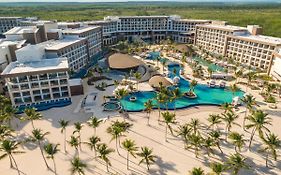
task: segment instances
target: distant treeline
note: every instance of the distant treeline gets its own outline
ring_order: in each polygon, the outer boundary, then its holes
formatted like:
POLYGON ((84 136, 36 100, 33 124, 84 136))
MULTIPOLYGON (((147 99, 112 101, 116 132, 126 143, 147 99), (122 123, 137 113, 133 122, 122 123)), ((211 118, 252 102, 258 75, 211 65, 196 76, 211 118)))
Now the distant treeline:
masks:
POLYGON ((50 2, 42 3, 33 3, 0 3, 0 16, 21 16, 25 17, 36 16, 42 19, 55 19, 59 21, 76 21, 99 20, 106 16, 131 15, 179 15, 184 18, 201 19, 225 20, 234 25, 246 26, 248 24, 257 24, 263 26, 265 34, 275 36, 281 37, 281 3, 210 3, 196 3, 174 2, 142 2, 110 3, 48 3, 50 2))

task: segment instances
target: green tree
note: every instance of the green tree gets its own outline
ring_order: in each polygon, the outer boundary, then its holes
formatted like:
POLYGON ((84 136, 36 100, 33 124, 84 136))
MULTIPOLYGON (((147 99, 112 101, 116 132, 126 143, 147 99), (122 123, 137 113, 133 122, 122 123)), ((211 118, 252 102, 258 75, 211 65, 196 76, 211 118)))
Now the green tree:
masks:
POLYGON ((264 145, 262 149, 260 151, 265 153, 266 155, 266 167, 268 167, 268 161, 270 154, 274 160, 277 161, 277 150, 281 148, 281 141, 278 137, 277 135, 270 133, 269 134, 268 133, 264 139, 263 138, 264 145))
POLYGON ((98 144, 101 140, 99 137, 94 135, 95 136, 90 137, 88 140, 88 142, 85 142, 83 143, 89 146, 91 150, 94 150, 94 154, 96 158, 97 157, 97 153, 96 155, 97 150, 97 146, 98 144))
POLYGON ((4 124, 1 124, 0 127, 0 141, 12 136, 12 135, 14 131, 15 130, 13 130, 8 126, 4 124))
POLYGON ((254 106, 257 106, 257 102, 255 98, 251 95, 247 95, 245 96, 240 100, 246 105, 246 109, 243 121, 243 128, 245 131, 245 122, 247 118, 248 111, 252 112, 254 106))
POLYGON ((220 108, 224 111, 225 114, 227 111, 233 112, 233 106, 229 103, 225 102, 227 103, 223 103, 220 108))
POLYGON ((233 112, 228 111, 228 112, 222 114, 223 118, 222 116, 222 119, 225 123, 225 128, 226 126, 225 132, 226 130, 226 136, 225 140, 227 141, 227 139, 228 135, 231 130, 232 126, 235 125, 240 126, 239 124, 234 121, 236 120, 240 117, 238 115, 233 112))
POLYGON ((191 130, 188 124, 182 124, 184 125, 180 125, 178 128, 177 132, 177 136, 180 136, 184 142, 186 147, 187 144, 188 146, 188 139, 191 133, 191 130))
POLYGON ((195 134, 197 134, 202 127, 200 120, 196 118, 191 118, 191 120, 188 124, 190 128, 192 133, 195 134))
POLYGON ((159 112, 158 118, 158 122, 160 122, 161 113, 160 110, 161 105, 165 104, 167 100, 167 95, 161 92, 158 92, 156 95, 156 100, 158 104, 158 114, 159 112))
POLYGON ((74 157, 71 161, 71 173, 72 175, 77 173, 79 175, 83 175, 85 174, 85 170, 83 169, 87 168, 87 164, 81 161, 79 157, 74 157))
POLYGON ((215 145, 216 147, 216 144, 213 138, 212 137, 209 137, 202 139, 203 143, 202 141, 202 145, 206 150, 207 154, 210 158, 211 154, 212 154, 214 153, 213 148, 215 145))
POLYGON ((15 165, 16 170, 17 168, 18 175, 20 175, 20 171, 18 167, 18 165, 13 155, 16 154, 25 153, 21 151, 19 151, 17 150, 20 143, 18 142, 5 139, 6 140, 1 141, 0 144, 0 151, 5 153, 0 156, 0 160, 8 156, 10 161, 10 166, 12 169, 13 165, 14 163, 15 165))
MULTIPOLYGON (((126 97, 127 96, 129 92, 124 88, 119 88, 121 89, 118 89, 115 93, 116 96, 119 101, 126 97)), ((125 110, 124 106, 122 106, 122 110, 124 111, 125 110)))
POLYGON ((59 144, 54 145, 54 144, 49 143, 45 145, 44 146, 45 153, 48 155, 45 157, 52 159, 54 168, 54 174, 56 175, 57 173, 56 169, 56 165, 54 155, 58 153, 59 149, 58 148, 59 144))
POLYGON ((69 124, 69 121, 63 120, 65 119, 60 119, 59 122, 61 129, 61 133, 65 134, 64 135, 64 152, 67 153, 66 146, 66 128, 69 124))
POLYGON ((154 163, 156 158, 155 154, 154 156, 153 154, 153 150, 147 147, 141 147, 141 152, 137 153, 138 156, 142 158, 141 159, 139 163, 140 164, 146 164, 147 168, 148 171, 150 169, 150 165, 154 163))
POLYGON ((236 92, 240 89, 239 88, 236 84, 232 84, 232 86, 231 84, 229 88, 232 93, 232 98, 234 98, 235 92, 236 92))
POLYGON ((200 134, 196 134, 194 133, 190 135, 188 139, 189 141, 187 147, 186 145, 186 149, 192 149, 190 148, 194 149, 195 156, 197 159, 199 155, 199 151, 202 146, 202 139, 203 139, 201 135, 200 134))
POLYGON ((209 119, 207 119, 210 124, 209 124, 208 128, 211 128, 212 126, 213 130, 215 130, 215 127, 218 128, 218 126, 216 126, 222 122, 221 117, 219 114, 210 114, 208 118, 209 119))
POLYGON ((138 147, 136 147, 135 141, 128 139, 127 139, 123 141, 122 144, 123 148, 127 151, 127 170, 129 170, 129 155, 133 155, 131 156, 136 157, 135 154, 138 149, 138 147))
POLYGON ((209 74, 209 79, 211 79, 213 74, 213 69, 210 67, 209 66, 207 70, 209 74))
POLYGON ((220 151, 222 154, 223 152, 220 146, 220 143, 222 139, 221 138, 221 132, 218 130, 214 130, 209 133, 208 134, 214 141, 215 144, 220 151))
POLYGON ((196 168, 198 167, 194 167, 190 172, 189 170, 189 174, 192 175, 204 175, 205 174, 203 169, 200 167, 196 168))
POLYGON ((140 81, 142 77, 141 73, 137 72, 134 74, 134 76, 137 82, 137 91, 139 88, 139 81, 140 81))
POLYGON ((241 152, 241 148, 245 145, 245 141, 246 141, 243 137, 245 136, 242 134, 237 133, 239 132, 231 132, 228 137, 231 141, 231 143, 235 146, 235 150, 237 154, 239 149, 239 152, 241 152), (237 149, 238 147, 238 151, 237 149))
POLYGON ((172 90, 172 98, 171 98, 174 103, 174 113, 176 113, 176 100, 182 97, 182 93, 181 93, 179 88, 174 88, 176 89, 172 90))
POLYGON ((231 172, 235 175, 237 175, 242 168, 247 169, 251 168, 250 167, 250 166, 246 164, 246 157, 245 159, 242 155, 235 153, 237 154, 231 154, 225 164, 226 168, 230 170, 231 170, 231 172))
POLYGON ((79 153, 78 148, 80 144, 79 142, 79 138, 72 135, 70 138, 70 140, 68 142, 71 147, 74 147, 76 152, 79 158, 79 153))
POLYGON ((264 138, 263 134, 265 130, 269 132, 270 130, 265 126, 267 125, 271 125, 271 118, 269 118, 267 113, 265 113, 261 110, 256 110, 258 111, 253 111, 251 115, 247 118, 249 120, 249 124, 245 126, 247 130, 248 129, 252 128, 252 130, 249 145, 249 149, 251 148, 251 144, 254 136, 256 132, 256 130, 259 134, 260 138, 264 138))
POLYGON ((96 130, 97 128, 101 123, 103 121, 94 116, 92 116, 87 123, 88 125, 89 126, 94 129, 94 135, 96 135, 96 130))
POLYGON ((38 120, 42 119, 43 116, 40 114, 42 113, 36 112, 35 108, 27 108, 24 110, 25 116, 20 119, 25 120, 27 120, 31 122, 33 129, 35 129, 34 124, 34 120, 38 120))
POLYGON ((32 135, 30 139, 32 142, 36 142, 40 150, 42 156, 47 168, 50 169, 48 164, 46 160, 43 152, 42 143, 45 139, 45 136, 51 133, 47 132, 44 132, 40 129, 35 129, 33 130, 32 131, 32 135))
POLYGON ((212 174, 217 175, 222 175, 222 174, 225 169, 224 165, 222 163, 216 162, 212 162, 210 165, 211 171, 212 169, 212 174))
POLYGON ((109 166, 111 166, 111 163, 108 157, 109 154, 115 151, 113 150, 115 149, 107 148, 109 147, 105 144, 99 144, 97 148, 97 150, 99 154, 98 158, 99 158, 105 162, 106 164, 107 172, 109 172, 109 166))
POLYGON ((167 129, 168 131, 168 128, 173 136, 173 130, 171 124, 175 124, 176 122, 176 118, 174 113, 167 112, 163 112, 162 115, 163 118, 166 125, 165 130, 165 140, 167 143, 167 129))
POLYGON ((150 125, 149 120, 150 122, 150 115, 153 109, 154 105, 153 106, 153 101, 150 99, 144 103, 144 106, 147 113, 148 114, 147 119, 147 125, 149 126, 150 125))
POLYGON ((73 134, 78 133, 79 145, 80 151, 82 149, 81 144, 82 143, 81 140, 81 131, 83 127, 83 126, 80 122, 76 122, 75 124, 74 122, 75 131, 74 129, 73 134))

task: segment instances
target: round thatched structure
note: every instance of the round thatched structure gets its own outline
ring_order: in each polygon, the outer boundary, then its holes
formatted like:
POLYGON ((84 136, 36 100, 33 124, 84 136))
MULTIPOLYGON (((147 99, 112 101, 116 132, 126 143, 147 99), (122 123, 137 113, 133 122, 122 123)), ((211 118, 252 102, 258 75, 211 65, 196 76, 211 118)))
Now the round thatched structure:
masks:
POLYGON ((148 83, 150 83, 148 84, 154 88, 159 88, 160 86, 160 84, 165 87, 173 85, 171 84, 173 83, 169 81, 169 80, 162 76, 158 75, 151 77, 148 83))
POLYGON ((112 55, 108 58, 108 62, 109 68, 113 69, 117 69, 122 70, 132 69, 144 64, 141 60, 138 59, 127 54, 126 54, 117 53, 112 55))
POLYGON ((181 45, 176 45, 175 48, 176 50, 182 53, 186 53, 189 52, 190 49, 187 45, 183 44, 179 44, 181 45))

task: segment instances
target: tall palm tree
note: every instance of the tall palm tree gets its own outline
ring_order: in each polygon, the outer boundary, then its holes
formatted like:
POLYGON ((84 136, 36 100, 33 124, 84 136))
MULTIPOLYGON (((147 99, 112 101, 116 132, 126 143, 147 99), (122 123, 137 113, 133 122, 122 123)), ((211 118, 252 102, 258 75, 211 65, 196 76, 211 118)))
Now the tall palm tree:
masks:
POLYGON ((249 144, 249 149, 251 148, 251 144, 256 131, 258 131, 260 138, 262 138, 263 140, 264 136, 263 135, 264 131, 268 131, 269 133, 269 129, 265 126, 267 125, 271 125, 271 118, 269 118, 267 113, 265 113, 261 110, 256 110, 258 111, 253 111, 251 115, 246 119, 248 119, 250 124, 246 125, 246 129, 248 129, 252 128, 252 131, 249 144))
POLYGON ((235 147, 235 150, 237 154, 239 149, 239 152, 241 152, 241 148, 245 145, 245 141, 246 141, 243 137, 245 136, 242 134, 237 133, 239 132, 231 132, 228 137, 231 141, 232 143, 235 147), (237 149, 238 147, 238 151, 237 149))
POLYGON ((59 122, 61 129, 61 133, 65 134, 64 135, 64 152, 67 153, 66 146, 66 128, 69 124, 69 121, 63 120, 65 119, 60 119, 59 122))
MULTIPOLYGON (((115 93, 116 96, 119 101, 121 100, 128 95, 129 92, 124 88, 119 88, 121 89, 118 89, 115 93)), ((123 105, 122 109, 124 112, 125 109, 123 105)))
POLYGON ((11 119, 12 121, 15 117, 16 118, 17 115, 16 114, 17 110, 11 105, 5 105, 3 111, 4 112, 0 115, 2 116, 0 117, 2 122, 6 122, 10 127, 12 127, 11 124, 11 119))
POLYGON ((239 83, 239 79, 243 74, 243 70, 240 69, 240 70, 234 72, 234 75, 236 79, 235 83, 239 83))
POLYGON ((78 148, 80 144, 79 142, 79 138, 72 135, 70 138, 70 140, 68 142, 71 147, 74 147, 76 152, 79 158, 79 153, 78 148))
POLYGON ((188 143, 188 139, 191 133, 191 130, 188 124, 182 124, 184 125, 180 125, 178 128, 177 132, 177 136, 181 136, 181 137, 186 145, 188 143))
POLYGON ((107 148, 109 147, 105 144, 99 144, 97 148, 97 150, 99 154, 99 156, 98 157, 106 163, 107 172, 109 172, 109 166, 111 166, 111 163, 108 157, 109 154, 115 151, 113 150, 115 149, 107 148))
POLYGON ((211 137, 206 137, 208 138, 204 138, 202 141, 204 142, 202 142, 202 146, 206 149, 207 154, 210 158, 210 155, 214 153, 213 151, 213 147, 217 145, 216 144, 213 138, 211 137))
POLYGON ((56 165, 54 157, 55 154, 58 153, 59 149, 58 148, 59 144, 54 145, 54 144, 49 143, 45 145, 44 144, 44 148, 46 155, 47 153, 47 158, 48 158, 52 159, 54 168, 54 173, 55 175, 57 174, 56 171, 56 165))
POLYGON ((19 170, 17 162, 16 162, 14 157, 13 154, 18 154, 23 153, 25 152, 19 151, 17 150, 20 143, 18 142, 5 139, 6 140, 1 141, 0 144, 0 151, 1 151, 5 153, 0 156, 0 160, 8 156, 10 161, 10 166, 12 169, 13 165, 14 163, 15 165, 16 170, 17 168, 18 175, 20 175, 20 170, 19 170))
POLYGON ((142 77, 141 73, 137 72, 134 74, 134 76, 137 82, 137 91, 139 88, 138 89, 139 86, 139 81, 140 81, 142 77))
POLYGON ((269 155, 271 155, 276 162, 277 160, 277 149, 280 149, 281 147, 281 141, 278 137, 278 136, 272 133, 267 134, 266 136, 263 140, 264 144, 265 144, 264 146, 261 150, 262 153, 263 151, 266 155, 266 167, 268 167, 268 163, 269 155))
POLYGON ((168 60, 164 59, 162 61, 162 72, 164 73, 166 65, 167 65, 167 61, 168 60))
POLYGON ((193 133, 194 134, 196 134, 200 131, 198 130, 202 128, 200 120, 196 118, 191 118, 191 120, 188 124, 190 128, 193 133))
POLYGON ((87 123, 88 125, 89 126, 93 128, 94 130, 94 135, 96 135, 96 131, 97 127, 101 124, 102 120, 98 119, 96 116, 92 116, 87 123))
POLYGON ((97 146, 98 144, 101 140, 99 137, 94 135, 95 136, 90 137, 88 140, 88 142, 85 142, 83 143, 89 146, 91 150, 94 150, 94 154, 96 158, 97 154, 96 155, 97 150, 97 146))
POLYGON ((226 162, 226 169, 227 169, 231 170, 234 175, 237 175, 242 168, 248 169, 251 167, 245 163, 246 159, 246 157, 245 159, 242 155, 235 153, 237 154, 231 154, 226 162))
POLYGON ((156 100, 158 104, 158 114, 159 112, 158 118, 158 122, 160 122, 161 113, 160 110, 161 105, 165 104, 167 99, 167 98, 166 94, 162 93, 163 92, 158 92, 156 95, 156 100))
POLYGON ((71 173, 72 175, 78 173, 78 175, 84 175, 85 173, 84 169, 87 168, 87 164, 81 161, 79 157, 74 157, 71 161, 71 173))
POLYGON ((195 79, 191 81, 189 87, 190 85, 190 90, 189 91, 193 93, 194 93, 195 87, 197 85, 197 81, 195 79))
POLYGON ((141 147, 141 152, 137 153, 138 156, 142 158, 141 159, 139 163, 140 164, 146 164, 147 168, 148 171, 150 169, 150 165, 154 163, 155 161, 156 156, 152 154, 153 152, 153 150, 147 147, 141 147))
POLYGON ((32 132, 31 141, 36 142, 40 150, 42 156, 47 168, 50 169, 48 164, 46 160, 43 152, 42 143, 45 139, 45 136, 51 133, 47 132, 44 132, 40 129, 36 129, 32 130, 32 132))
POLYGON ((80 122, 76 122, 75 124, 74 122, 75 131, 74 129, 73 134, 78 133, 79 144, 80 150, 82 149, 81 144, 82 143, 81 140, 81 131, 83 127, 83 126, 80 122))
POLYGON ((182 97, 182 93, 181 93, 179 88, 174 88, 176 89, 172 90, 172 98, 171 98, 173 102, 174 100, 174 113, 176 113, 176 100, 182 97))
POLYGON ((213 69, 210 67, 209 66, 207 70, 209 74, 209 79, 211 79, 213 74, 213 69))
POLYGON ((163 112, 162 115, 163 118, 165 123, 166 123, 165 134, 165 140, 167 143, 167 133, 168 127, 170 131, 173 136, 173 130, 171 126, 171 124, 175 124, 176 123, 175 119, 176 121, 175 114, 173 113, 167 112, 163 112))
POLYGON ((198 158, 200 148, 202 147, 202 139, 203 139, 201 135, 200 134, 196 134, 194 133, 190 135, 188 139, 189 141, 187 147, 186 145, 186 149, 190 149, 190 148, 194 149, 195 157, 198 158))
POLYGON ((222 122, 221 117, 219 114, 210 114, 207 120, 208 120, 209 124, 210 123, 208 127, 209 128, 213 127, 213 130, 219 126, 216 126, 222 122))
POLYGON ((212 169, 212 174, 217 175, 222 175, 222 174, 225 169, 224 165, 222 163, 216 162, 212 162, 210 165, 211 171, 212 169))
POLYGON ((222 139, 221 138, 221 132, 218 130, 214 130, 209 133, 207 134, 212 138, 213 138, 215 144, 220 151, 222 154, 223 152, 220 146, 220 143, 222 139))
POLYGON ((116 148, 118 154, 120 155, 120 153, 118 147, 118 142, 120 142, 120 137, 123 136, 123 131, 122 127, 121 127, 118 125, 114 125, 114 123, 109 127, 107 129, 107 133, 111 134, 111 137, 112 135, 111 141, 114 140, 115 140, 116 148))
POLYGON ((257 103, 256 99, 252 96, 254 95, 248 95, 244 96, 241 100, 246 106, 246 109, 243 121, 243 128, 245 131, 245 122, 247 117, 248 111, 252 112, 254 106, 258 106, 257 103))
POLYGON ((5 139, 11 137, 14 131, 15 130, 13 130, 8 126, 4 124, 1 124, 0 127, 0 141, 5 139))
POLYGON ((150 98, 149 100, 144 103, 144 106, 146 111, 148 115, 147 117, 148 121, 147 119, 147 124, 149 127, 150 123, 149 125, 150 115, 153 108, 154 107, 153 102, 150 98))
POLYGON ((233 110, 233 106, 229 103, 225 102, 227 103, 223 103, 220 107, 224 112, 225 113, 228 111, 232 112, 233 110))
POLYGON ((246 93, 248 91, 248 87, 251 86, 251 82, 256 78, 256 72, 250 71, 252 72, 247 73, 246 76, 247 82, 247 86, 246 93))
POLYGON ((200 167, 196 168, 198 167, 194 167, 190 172, 189 170, 189 175, 204 175, 205 174, 203 169, 200 167))
POLYGON ((232 98, 234 98, 235 92, 236 92, 240 89, 239 88, 236 84, 233 84, 229 86, 229 88, 232 93, 232 98))
POLYGON ((127 170, 129 170, 129 155, 133 155, 131 156, 136 157, 135 154, 138 149, 138 147, 136 147, 135 141, 128 139, 127 139, 123 141, 122 144, 123 148, 127 151, 127 170))
POLYGON ((226 136, 225 140, 227 141, 228 134, 231 130, 232 126, 235 125, 240 126, 239 124, 234 121, 236 120, 240 117, 238 115, 233 112, 227 111, 229 112, 223 113, 222 112, 222 117, 223 115, 222 119, 225 123, 225 128, 226 126, 225 132, 226 130, 226 136))
POLYGON ((42 119, 43 115, 42 117, 41 113, 35 111, 37 110, 34 108, 27 108, 24 110, 25 116, 21 118, 23 119, 21 120, 27 120, 31 122, 33 129, 35 129, 34 124, 34 120, 37 120, 42 119))

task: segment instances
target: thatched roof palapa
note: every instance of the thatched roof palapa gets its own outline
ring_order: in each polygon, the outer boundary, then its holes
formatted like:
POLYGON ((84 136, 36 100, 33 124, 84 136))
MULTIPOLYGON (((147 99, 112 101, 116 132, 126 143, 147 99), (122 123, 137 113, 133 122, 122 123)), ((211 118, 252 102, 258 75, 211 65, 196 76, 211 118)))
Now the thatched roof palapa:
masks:
POLYGON ((140 60, 127 54, 116 53, 116 54, 111 55, 108 59, 109 68, 114 69, 128 69, 137 67, 144 64, 145 63, 140 60))
POLYGON ((169 81, 169 80, 162 76, 158 75, 151 77, 149 81, 149 85, 155 88, 159 88, 161 83, 163 87, 165 87, 173 85, 171 84, 173 83, 169 81))

